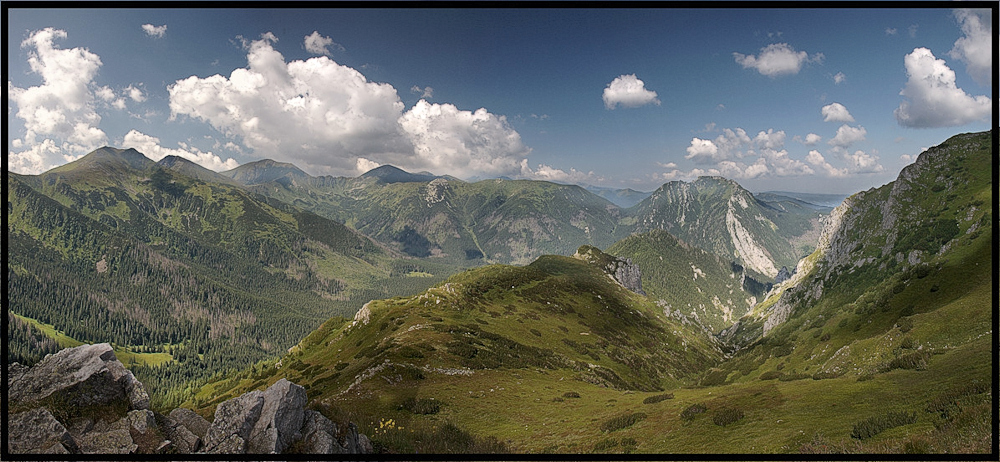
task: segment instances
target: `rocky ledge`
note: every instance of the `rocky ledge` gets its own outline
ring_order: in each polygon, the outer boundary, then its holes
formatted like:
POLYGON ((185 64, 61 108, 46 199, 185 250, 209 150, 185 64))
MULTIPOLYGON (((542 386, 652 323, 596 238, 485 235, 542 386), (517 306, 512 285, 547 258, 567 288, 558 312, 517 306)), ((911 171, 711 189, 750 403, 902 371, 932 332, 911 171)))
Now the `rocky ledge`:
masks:
POLYGON ((112 347, 106 343, 65 349, 46 358, 30 368, 17 363, 8 364, 9 427, 7 441, 11 454, 187 454, 191 453, 214 454, 364 454, 373 451, 368 437, 358 433, 356 424, 348 423, 345 432, 319 412, 306 409, 307 397, 303 387, 282 379, 263 391, 252 391, 218 405, 212 423, 190 409, 178 408, 163 415, 149 409, 149 398, 142 383, 116 359, 112 347))

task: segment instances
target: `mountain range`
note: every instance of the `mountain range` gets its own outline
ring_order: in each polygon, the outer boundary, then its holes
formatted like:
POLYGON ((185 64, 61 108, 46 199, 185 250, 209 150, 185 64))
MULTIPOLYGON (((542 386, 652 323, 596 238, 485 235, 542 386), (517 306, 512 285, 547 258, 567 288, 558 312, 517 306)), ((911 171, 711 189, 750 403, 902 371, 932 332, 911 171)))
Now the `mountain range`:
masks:
POLYGON ((733 181, 715 176, 665 184, 626 209, 579 186, 499 178, 474 182, 383 166, 355 178, 308 175, 293 165, 264 160, 218 174, 174 156, 154 162, 135 151, 104 148, 37 177, 8 173, 8 293, 19 353, 29 341, 112 342, 153 395, 154 406, 185 406, 209 419, 221 403, 287 379, 306 388, 310 407, 339 425, 354 421, 379 453, 439 451, 442 427, 466 442, 455 447, 517 452, 676 453, 705 452, 990 452, 992 396, 981 384, 992 383, 992 182, 993 132, 958 135, 921 154, 893 183, 852 195, 832 209, 789 193, 752 194, 733 181))

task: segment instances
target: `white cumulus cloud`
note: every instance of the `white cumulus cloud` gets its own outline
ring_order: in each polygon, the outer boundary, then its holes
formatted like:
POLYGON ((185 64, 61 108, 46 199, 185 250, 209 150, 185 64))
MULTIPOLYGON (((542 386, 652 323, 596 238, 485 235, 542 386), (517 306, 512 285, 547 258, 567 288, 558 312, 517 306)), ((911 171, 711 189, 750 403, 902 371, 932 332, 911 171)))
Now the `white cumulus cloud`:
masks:
POLYGON ((101 118, 95 110, 95 98, 92 86, 105 98, 107 93, 93 85, 93 81, 102 63, 100 57, 84 48, 61 49, 54 45, 54 40, 67 38, 67 32, 51 28, 31 32, 30 37, 22 42, 21 46, 28 49, 28 61, 31 71, 42 77, 42 85, 25 88, 16 87, 8 80, 8 98, 18 106, 15 116, 24 122, 25 133, 19 144, 25 151, 9 153, 10 170, 21 173, 37 173, 74 159, 106 143, 107 139, 105 132, 98 128, 101 118))
POLYGON ((167 30, 167 25, 155 26, 151 24, 142 24, 142 29, 148 36, 156 38, 163 38, 167 30))
POLYGON ((133 101, 138 102, 144 102, 146 99, 146 97, 142 90, 136 87, 129 85, 125 90, 128 95, 133 101))
POLYGON ((841 72, 839 72, 833 76, 833 79, 835 84, 839 84, 845 81, 846 79, 846 75, 841 72))
POLYGON ((759 55, 745 55, 737 52, 733 52, 734 60, 746 69, 753 68, 763 75, 774 78, 782 75, 797 74, 805 63, 822 61, 823 57, 821 53, 814 54, 812 58, 804 51, 796 51, 786 43, 775 43, 762 48, 759 55))
POLYGON ((123 143, 123 148, 133 148, 142 153, 152 160, 157 161, 169 155, 181 157, 214 171, 223 171, 235 168, 239 165, 234 159, 228 158, 224 161, 210 151, 204 152, 194 147, 182 143, 178 149, 165 148, 161 146, 159 138, 145 134, 133 129, 124 136, 123 143))
POLYGON ((845 124, 838 128, 836 135, 828 141, 829 145, 841 148, 846 148, 855 143, 866 139, 867 131, 863 126, 853 127, 845 124))
POLYGON ((362 157, 357 158, 356 166, 357 165, 356 169, 359 174, 363 174, 380 166, 381 164, 362 157))
POLYGON ((718 147, 710 140, 704 140, 696 137, 691 140, 690 146, 686 148, 687 154, 685 158, 701 164, 708 163, 714 163, 727 159, 724 155, 720 157, 718 147))
POLYGON ((416 168, 439 172, 446 171, 460 177, 469 177, 476 174, 497 175, 507 175, 520 173, 521 162, 531 151, 521 142, 520 135, 509 126, 505 116, 497 116, 482 108, 473 112, 459 109, 451 104, 435 104, 421 100, 399 119, 399 124, 412 141, 416 155, 411 157, 408 164, 416 168))
POLYGON ((917 48, 905 57, 904 62, 909 79, 900 94, 906 98, 894 112, 897 122, 903 126, 921 128, 958 126, 989 118, 992 108, 991 98, 982 95, 973 97, 957 87, 955 74, 942 59, 937 59, 928 48, 917 48))
POLYGON ((820 135, 813 133, 808 133, 804 139, 797 135, 793 139, 796 141, 808 146, 812 146, 817 144, 823 139, 820 135))
POLYGON ((839 103, 834 102, 821 108, 821 113, 824 118, 824 122, 854 122, 855 120, 846 107, 839 103))
POLYGON ((618 105, 629 108, 642 106, 650 103, 660 105, 656 92, 645 89, 643 81, 638 79, 634 73, 617 77, 604 89, 602 98, 607 109, 614 109, 618 105))
POLYGON ((410 88, 411 93, 420 94, 420 98, 424 99, 433 98, 433 88, 429 86, 422 88, 415 85, 410 88))
POLYGON ((992 30, 992 10, 986 9, 956 9, 954 14, 961 27, 963 34, 955 43, 948 55, 952 58, 966 63, 968 72, 976 82, 985 87, 991 86, 993 77, 992 64, 995 51, 992 30))
POLYGON ((432 104, 422 100, 407 112, 395 88, 389 84, 372 82, 355 69, 339 64, 325 56, 287 62, 271 45, 278 38, 268 33, 247 44, 247 67, 234 69, 229 76, 189 77, 168 86, 172 118, 183 116, 206 122, 256 155, 294 162, 322 173, 352 175, 357 173, 360 159, 380 164, 390 163, 405 169, 466 177, 476 175, 518 175, 521 162, 530 152, 504 118, 481 108, 475 111, 461 110, 450 104, 432 104))
POLYGON ((574 184, 584 182, 591 182, 604 180, 597 176, 592 171, 584 173, 572 167, 569 172, 543 164, 539 164, 537 168, 533 170, 528 166, 528 159, 523 159, 521 165, 521 177, 529 179, 574 184))
POLYGON ((334 42, 332 38, 323 36, 318 33, 318 31, 315 31, 311 34, 304 37, 304 47, 309 52, 318 55, 325 55, 329 56, 331 54, 328 48, 332 46, 342 51, 344 50, 343 46, 334 42))
POLYGON ((845 156, 845 160, 849 163, 851 173, 881 173, 884 171, 884 167, 878 163, 878 157, 873 155, 868 154, 858 149, 855 153, 851 154, 845 156))
POLYGON ((836 168, 829 163, 819 151, 815 150, 811 150, 808 154, 805 159, 806 162, 814 166, 827 176, 832 177, 842 177, 847 176, 848 172, 846 168, 836 168))

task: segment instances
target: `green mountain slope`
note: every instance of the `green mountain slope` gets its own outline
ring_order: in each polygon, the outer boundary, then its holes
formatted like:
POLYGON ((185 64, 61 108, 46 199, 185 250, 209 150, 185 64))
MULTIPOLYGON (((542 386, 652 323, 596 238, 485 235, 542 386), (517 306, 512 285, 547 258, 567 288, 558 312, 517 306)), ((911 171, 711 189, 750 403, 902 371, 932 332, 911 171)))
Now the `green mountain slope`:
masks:
POLYGON ((766 278, 774 278, 782 266, 794 267, 799 257, 787 238, 805 231, 804 226, 791 214, 768 207, 734 181, 718 177, 702 177, 691 183, 676 181, 664 184, 649 197, 627 211, 635 220, 635 232, 643 232, 656 229, 666 230, 684 241, 728 259, 733 259, 746 268, 766 278))
POLYGON ((171 157, 155 164, 136 151, 102 148, 74 162, 37 176, 7 175, 8 293, 12 312, 50 326, 81 342, 109 342, 138 351, 170 352, 176 361, 169 368, 138 370, 160 400, 171 387, 183 388, 184 382, 280 354, 332 315, 352 315, 361 304, 373 298, 416 292, 441 279, 450 269, 398 260, 398 255, 343 225, 223 182, 214 182, 211 173, 171 157), (432 277, 406 277, 414 272, 432 277))
MULTIPOLYGON (((483 452, 494 451, 592 453, 988 453, 993 450, 993 298, 992 133, 959 135, 926 152, 893 183, 852 196, 829 217, 817 250, 799 264, 796 274, 718 338, 738 351, 723 355, 701 329, 666 316, 654 300, 627 291, 600 270, 611 257, 586 252, 596 264, 548 255, 523 268, 493 265, 466 271, 419 295, 371 302, 351 321, 332 318, 279 361, 266 362, 204 386, 189 404, 207 415, 221 400, 284 378, 308 385, 312 407, 336 421, 356 420, 381 452, 483 452)), ((678 272, 693 283, 728 278, 722 270, 715 278, 696 278, 688 262, 710 275, 699 251, 685 248, 671 235, 657 231, 623 240, 614 249, 642 258, 673 253, 678 267, 632 261, 650 272, 678 272)), ((661 290, 644 277, 645 291, 661 290)))
POLYGON ((391 166, 382 166, 357 178, 314 177, 289 171, 284 165, 273 172, 265 168, 274 161, 261 161, 225 173, 246 184, 251 190, 286 202, 348 225, 411 256, 422 257, 433 256, 462 265, 473 265, 491 262, 526 264, 543 254, 571 254, 579 245, 588 244, 604 248, 627 234, 627 229, 619 224, 622 218, 619 208, 579 187, 529 180, 487 180, 471 183, 452 178, 410 173, 391 166))
MULTIPOLYGON (((284 377, 306 386, 315 406, 336 416, 338 412, 351 412, 354 420, 378 435, 379 423, 391 418, 400 425, 427 430, 451 422, 481 436, 492 436, 503 442, 515 438, 523 445, 531 433, 522 431, 524 415, 534 415, 531 406, 574 408, 578 397, 599 390, 612 397, 639 392, 655 393, 685 383, 687 377, 718 361, 720 353, 709 335, 664 315, 663 310, 642 296, 626 290, 595 264, 569 257, 545 256, 525 267, 491 265, 463 272, 420 295, 369 302, 350 323, 334 319, 303 340, 296 349, 277 363, 268 363, 203 387, 191 404, 207 413, 222 400, 284 377), (483 432, 482 414, 491 414, 492 431, 483 432)), ((396 450, 420 449, 418 441, 405 437, 395 440, 375 436, 377 441, 396 450)), ((615 413, 602 401, 602 415, 615 413)), ((596 426, 583 433, 600 433, 596 426)))
POLYGON ((709 332, 717 332, 731 325, 743 316, 765 293, 771 286, 760 282, 747 275, 740 267, 716 255, 684 243, 666 231, 655 230, 647 233, 634 235, 620 241, 607 249, 608 253, 630 259, 640 268, 644 290, 665 312, 678 319, 704 327, 709 332))

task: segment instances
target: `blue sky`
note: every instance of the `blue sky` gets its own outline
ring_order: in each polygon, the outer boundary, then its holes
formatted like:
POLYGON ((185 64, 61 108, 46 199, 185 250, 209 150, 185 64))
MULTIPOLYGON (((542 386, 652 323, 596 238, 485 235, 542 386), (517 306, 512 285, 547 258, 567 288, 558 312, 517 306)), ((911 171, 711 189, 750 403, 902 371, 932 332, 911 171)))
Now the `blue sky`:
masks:
POLYGON ((381 163, 470 179, 503 176, 651 190, 668 181, 715 174, 735 179, 752 191, 775 190, 850 193, 889 182, 923 150, 957 133, 986 130, 993 126, 991 11, 901 9, 658 9, 654 10, 304 9, 10 9, 8 15, 8 169, 22 173, 39 173, 103 146, 134 147, 153 159, 179 154, 217 171, 265 157, 294 163, 310 173, 355 176, 381 163))

